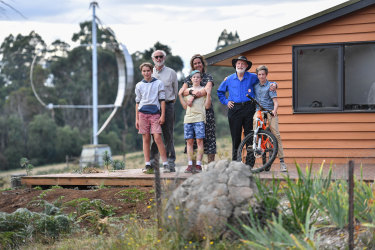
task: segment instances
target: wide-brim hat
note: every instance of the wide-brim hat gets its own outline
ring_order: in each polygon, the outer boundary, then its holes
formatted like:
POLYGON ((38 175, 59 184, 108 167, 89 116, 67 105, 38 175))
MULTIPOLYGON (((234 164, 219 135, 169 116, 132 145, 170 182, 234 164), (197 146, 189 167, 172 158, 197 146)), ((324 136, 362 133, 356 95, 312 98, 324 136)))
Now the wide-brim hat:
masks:
POLYGON ((247 72, 251 67, 252 66, 252 62, 248 60, 247 59, 245 56, 239 56, 238 58, 234 59, 232 59, 232 65, 236 70, 236 64, 238 60, 240 60, 245 61, 248 65, 248 67, 246 69, 247 72))

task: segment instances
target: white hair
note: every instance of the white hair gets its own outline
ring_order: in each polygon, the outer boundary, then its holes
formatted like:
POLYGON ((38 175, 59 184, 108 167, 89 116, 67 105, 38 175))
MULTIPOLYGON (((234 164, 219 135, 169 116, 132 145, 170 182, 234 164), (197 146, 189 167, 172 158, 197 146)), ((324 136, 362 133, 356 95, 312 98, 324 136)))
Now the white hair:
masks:
POLYGON ((154 58, 154 54, 157 52, 161 52, 165 58, 166 56, 166 52, 162 50, 157 50, 152 53, 152 58, 154 58))

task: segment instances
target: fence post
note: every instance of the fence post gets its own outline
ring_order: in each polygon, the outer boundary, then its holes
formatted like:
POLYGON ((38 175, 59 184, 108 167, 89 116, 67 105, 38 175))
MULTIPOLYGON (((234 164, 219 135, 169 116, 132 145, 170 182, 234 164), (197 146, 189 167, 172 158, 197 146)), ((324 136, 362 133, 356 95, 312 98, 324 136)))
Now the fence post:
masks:
POLYGON ((351 159, 349 162, 349 177, 348 175, 349 181, 349 190, 348 188, 349 196, 349 212, 348 217, 349 221, 348 225, 349 237, 348 242, 349 250, 355 249, 354 248, 354 163, 351 159))
POLYGON ((155 178, 154 177, 155 183, 155 189, 156 203, 157 219, 157 223, 158 232, 157 234, 159 239, 161 236, 161 231, 160 233, 161 227, 161 219, 162 221, 161 212, 161 187, 160 172, 160 168, 159 166, 155 166, 154 168, 155 178))

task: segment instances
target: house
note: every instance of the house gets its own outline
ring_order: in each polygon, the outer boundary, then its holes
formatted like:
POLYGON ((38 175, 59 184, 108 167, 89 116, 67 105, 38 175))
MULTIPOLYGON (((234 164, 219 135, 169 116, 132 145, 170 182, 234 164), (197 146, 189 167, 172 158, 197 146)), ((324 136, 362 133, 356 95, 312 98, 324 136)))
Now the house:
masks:
POLYGON ((291 163, 295 161, 301 164, 310 163, 313 158, 313 163, 321 163, 324 159, 327 163, 342 164, 347 163, 350 158, 357 164, 375 165, 375 0, 352 0, 287 25, 213 52, 205 56, 209 65, 226 66, 231 67, 231 60, 242 54, 254 63, 250 72, 255 72, 256 67, 263 64, 268 66, 270 71, 268 80, 278 82, 279 120, 286 162, 291 163))

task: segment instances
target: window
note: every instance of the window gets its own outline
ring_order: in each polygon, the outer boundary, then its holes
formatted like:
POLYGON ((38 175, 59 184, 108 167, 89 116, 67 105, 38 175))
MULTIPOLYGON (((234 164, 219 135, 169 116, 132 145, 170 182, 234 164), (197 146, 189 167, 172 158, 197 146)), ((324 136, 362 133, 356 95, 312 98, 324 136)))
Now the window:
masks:
POLYGON ((295 112, 314 112, 318 113, 331 112, 351 112, 364 111, 375 112, 375 43, 354 43, 349 44, 340 44, 309 46, 297 46, 293 47, 293 104, 295 112))

